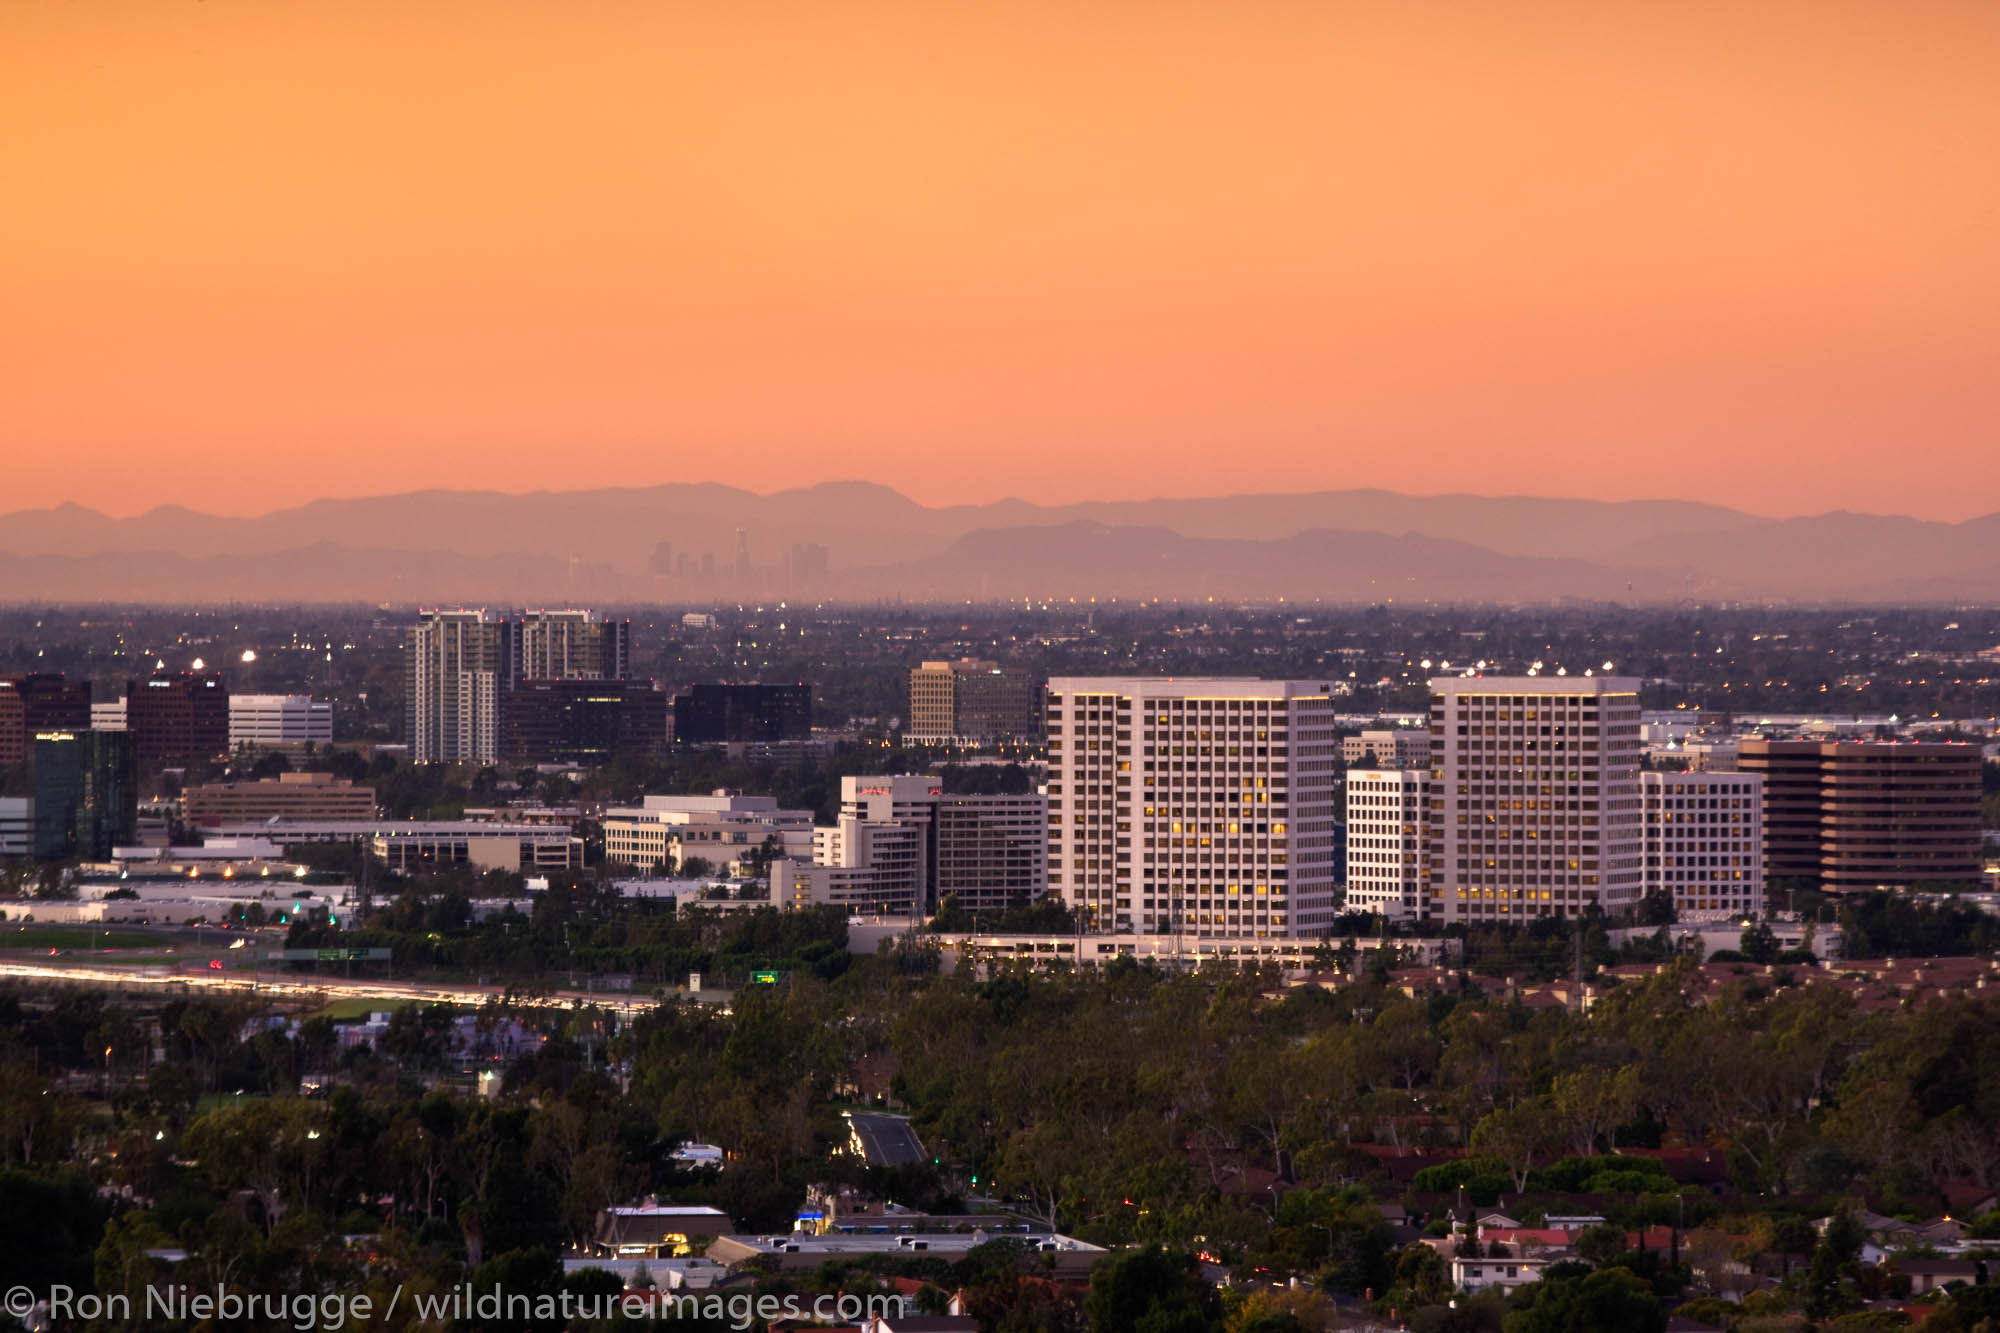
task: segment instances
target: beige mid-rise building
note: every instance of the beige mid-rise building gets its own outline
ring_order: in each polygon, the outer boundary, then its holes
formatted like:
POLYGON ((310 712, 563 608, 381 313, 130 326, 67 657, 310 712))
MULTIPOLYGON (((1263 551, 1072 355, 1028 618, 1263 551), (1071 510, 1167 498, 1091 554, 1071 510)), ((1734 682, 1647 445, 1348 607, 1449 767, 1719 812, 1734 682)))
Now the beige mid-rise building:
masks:
POLYGON ((315 701, 308 694, 256 695, 232 694, 228 701, 228 742, 232 751, 243 747, 296 749, 331 745, 333 738, 333 715, 331 702, 315 701))
POLYGON ((905 916, 932 911, 950 896, 968 911, 998 910, 1023 900, 1032 902, 1046 895, 1046 798, 1040 794, 949 794, 936 778, 924 775, 843 776, 839 817, 834 825, 813 830, 812 864, 773 865, 773 901, 784 907, 834 902, 874 914, 905 916))
POLYGON ((374 789, 336 778, 329 773, 283 773, 274 780, 236 781, 205 784, 187 789, 181 796, 182 819, 188 824, 209 827, 275 818, 291 820, 342 820, 375 818, 377 809, 374 789))
POLYGON ((630 621, 597 618, 587 609, 546 609, 526 612, 511 626, 510 685, 517 680, 590 679, 622 679, 629 674, 630 621))
POLYGON ((1010 742, 1030 742, 1039 737, 1038 698, 1034 684, 1024 669, 981 659, 926 661, 910 672, 910 703, 905 736, 914 743, 978 746, 1010 742))

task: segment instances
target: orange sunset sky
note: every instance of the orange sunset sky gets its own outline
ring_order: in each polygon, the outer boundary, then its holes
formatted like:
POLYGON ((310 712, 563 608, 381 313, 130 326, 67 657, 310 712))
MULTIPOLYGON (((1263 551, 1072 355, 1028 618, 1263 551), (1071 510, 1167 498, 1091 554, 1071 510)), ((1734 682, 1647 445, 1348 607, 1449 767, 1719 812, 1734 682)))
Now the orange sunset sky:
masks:
POLYGON ((1959 519, 2000 506, 2000 3, 1899 3, 1246 3, 481 0, 10 0, 0 7, 0 510, 75 500, 124 515, 166 502, 251 514, 318 497, 453 486, 522 490, 719 479, 759 490, 861 476, 934 504, 1019 496, 1042 501, 1354 486, 1586 496, 1706 498, 1773 515, 1847 507, 1959 519))

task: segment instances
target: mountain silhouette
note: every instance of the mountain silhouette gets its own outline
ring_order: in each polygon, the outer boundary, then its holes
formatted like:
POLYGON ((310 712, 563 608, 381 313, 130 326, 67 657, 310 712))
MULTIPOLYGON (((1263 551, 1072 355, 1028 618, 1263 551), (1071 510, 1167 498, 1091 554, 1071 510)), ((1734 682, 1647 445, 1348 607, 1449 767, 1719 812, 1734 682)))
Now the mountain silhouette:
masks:
POLYGON ((695 603, 747 599, 1008 599, 1054 597, 1455 602, 1668 601, 1686 598, 1836 602, 2000 600, 2000 513, 1956 524, 1844 512, 1779 520, 1692 501, 1605 502, 1516 496, 1408 495, 1375 489, 1043 505, 1013 498, 980 505, 926 507, 886 486, 855 480, 762 494, 712 483, 528 493, 440 490, 314 502, 252 518, 219 517, 172 505, 120 520, 73 503, 0 515, 0 598, 10 601, 538 601, 695 603))

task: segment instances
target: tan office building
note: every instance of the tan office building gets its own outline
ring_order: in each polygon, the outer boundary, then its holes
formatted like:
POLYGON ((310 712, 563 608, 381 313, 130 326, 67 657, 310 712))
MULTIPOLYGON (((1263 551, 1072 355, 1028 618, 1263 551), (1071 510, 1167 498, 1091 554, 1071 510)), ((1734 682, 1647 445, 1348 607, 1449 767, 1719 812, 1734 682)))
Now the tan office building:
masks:
POLYGON ((1039 738, 1038 694, 1026 671, 987 660, 961 659, 954 661, 927 661, 910 672, 910 707, 905 733, 907 740, 923 744, 987 745, 1005 742, 1031 742, 1039 738))
POLYGON ((209 827, 277 818, 311 820, 373 819, 377 813, 375 790, 321 773, 285 773, 275 780, 222 782, 193 787, 182 793, 182 818, 187 824, 209 827))

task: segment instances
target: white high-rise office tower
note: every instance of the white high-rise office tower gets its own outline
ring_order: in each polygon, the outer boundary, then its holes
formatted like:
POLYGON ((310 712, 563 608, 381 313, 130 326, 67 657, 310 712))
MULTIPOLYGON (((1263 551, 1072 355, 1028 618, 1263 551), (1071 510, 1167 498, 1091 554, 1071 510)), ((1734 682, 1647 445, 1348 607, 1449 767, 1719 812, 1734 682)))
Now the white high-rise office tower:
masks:
POLYGON ((1336 790, 1341 764, 1329 683, 1210 678, 1077 678, 1055 678, 1048 685, 1050 886, 1096 930, 1179 934, 1203 938, 1263 938, 1308 935, 1328 926, 1336 913, 1336 790))
POLYGON ((1594 903, 1610 914, 1634 906, 1644 894, 1639 683, 1626 677, 1573 676, 1455 677, 1432 681, 1432 775, 1427 830, 1430 915, 1444 922, 1518 920, 1524 917, 1579 914, 1594 903))
POLYGON ((498 617, 481 609, 423 612, 420 621, 410 629, 406 647, 408 742, 414 763, 447 762, 492 763, 498 758, 499 696, 509 665, 509 627, 498 617))
POLYGON ((1347 883, 1343 910, 1375 913, 1394 920, 1413 921, 1426 913, 1428 886, 1425 865, 1425 824, 1429 808, 1430 773, 1424 770, 1349 769, 1345 781, 1347 883))

